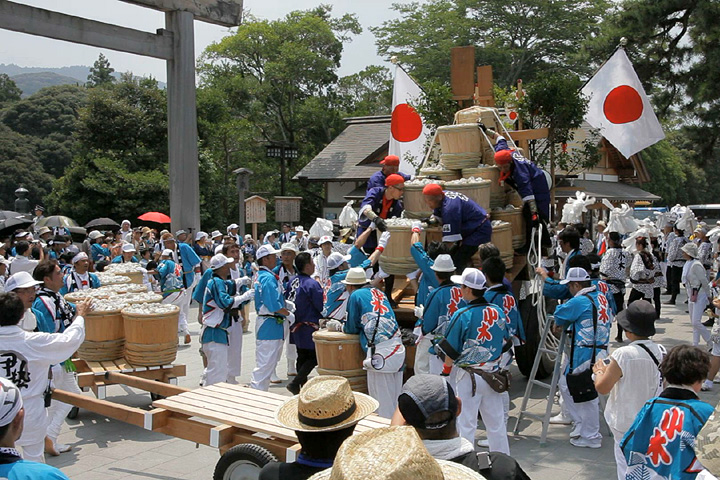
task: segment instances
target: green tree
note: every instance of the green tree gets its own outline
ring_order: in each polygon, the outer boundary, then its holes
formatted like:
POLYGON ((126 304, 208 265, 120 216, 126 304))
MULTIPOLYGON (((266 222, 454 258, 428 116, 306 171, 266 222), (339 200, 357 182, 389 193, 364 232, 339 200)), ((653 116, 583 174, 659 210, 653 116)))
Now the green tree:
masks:
POLYGON ((86 86, 90 88, 113 85, 117 79, 112 75, 115 70, 111 67, 108 59, 101 53, 100 53, 98 58, 90 69, 90 72, 87 78, 86 86))
POLYGON ((8 75, 3 73, 4 74, 0 74, 0 107, 6 104, 20 100, 22 92, 15 83, 8 75))
POLYGON ((358 73, 340 78, 335 90, 338 98, 339 107, 344 113, 355 116, 369 116, 389 114, 392 103, 392 78, 389 70, 385 67, 374 65, 370 65, 358 73))
POLYGON ((63 176, 56 181, 47 202, 54 211, 61 211, 82 223, 98 216, 108 216, 112 218, 134 217, 148 210, 168 211, 168 189, 166 104, 165 93, 157 87, 157 82, 151 79, 140 79, 126 73, 118 83, 104 88, 94 88, 89 92, 87 106, 81 109, 77 131, 78 143, 75 156, 63 176))
POLYGON ((577 57, 576 53, 585 38, 597 34, 597 24, 611 4, 606 0, 579 2, 572 0, 510 0, 502 2, 491 0, 432 0, 424 3, 393 4, 392 8, 400 14, 401 18, 387 21, 371 30, 377 37, 378 52, 387 58, 396 55, 403 64, 411 68, 413 75, 421 82, 432 80, 448 83, 450 75, 450 49, 457 46, 476 45, 476 64, 492 64, 496 81, 502 86, 512 85, 519 77, 529 82, 551 69, 571 70, 580 73, 585 71, 587 65, 577 57))
POLYGON ((0 203, 3 209, 14 210, 14 192, 18 187, 22 186, 28 189, 30 202, 42 202, 51 189, 53 178, 44 171, 35 154, 32 140, 25 136, 13 131, 0 122, 0 170, 2 174, 0 178, 0 203))
POLYGON ((54 176, 60 176, 71 160, 75 146, 74 134, 78 125, 79 111, 85 104, 87 100, 87 92, 85 88, 73 85, 62 85, 45 88, 26 98, 11 104, 5 110, 0 113, 0 122, 17 132, 27 136, 29 142, 33 143, 36 148, 36 156, 46 172, 54 176))

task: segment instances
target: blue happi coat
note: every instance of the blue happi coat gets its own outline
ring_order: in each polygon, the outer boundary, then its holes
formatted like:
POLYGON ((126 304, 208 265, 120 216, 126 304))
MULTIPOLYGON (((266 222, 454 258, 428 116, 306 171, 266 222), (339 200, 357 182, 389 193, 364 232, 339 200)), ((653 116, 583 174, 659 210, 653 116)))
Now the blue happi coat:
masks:
POLYGON ((467 302, 462 298, 462 294, 460 288, 452 282, 448 282, 432 290, 427 296, 423 317, 419 322, 421 325, 423 335, 433 334, 431 340, 433 344, 428 351, 432 354, 436 354, 435 345, 444 338, 450 319, 455 312, 467 305, 467 302))
POLYGON ((648 401, 638 414, 633 424, 628 430, 620 444, 628 465, 626 480, 632 480, 649 478, 651 471, 666 480, 693 480, 703 468, 698 461, 694 450, 697 435, 714 410, 712 406, 698 399, 694 392, 682 388, 668 387, 659 396, 648 401))
MULTIPOLYGON (((361 211, 365 205, 370 205, 373 212, 380 215, 383 204, 383 199, 386 188, 384 187, 376 187, 368 190, 365 197, 362 202, 360 207, 361 211)), ((403 211, 403 205, 402 200, 393 200, 388 212, 386 218, 400 217, 403 211)), ((369 226, 371 222, 364 214, 359 218, 358 225, 357 236, 359 237, 369 226)), ((363 248, 367 251, 373 250, 377 245, 377 232, 372 232, 368 238, 363 248)))
POLYGON ((276 275, 264 266, 259 269, 257 277, 254 283, 254 299, 259 325, 257 332, 257 340, 284 340, 284 327, 285 317, 275 313, 285 307, 285 300, 281 283, 276 275))
POLYGON ((322 315, 323 303, 323 289, 317 281, 309 276, 302 273, 292 277, 287 294, 288 299, 296 304, 295 321, 290 327, 290 343, 295 344, 297 348, 314 350, 315 346, 312 335, 319 327, 319 321, 322 315))
POLYGON ((415 300, 415 305, 426 305, 426 299, 431 290, 438 287, 439 283, 434 271, 431 267, 434 265, 434 261, 427 253, 423 246, 419 241, 411 245, 410 251, 413 258, 420 269, 422 274, 418 283, 418 289, 415 300))
POLYGON ((70 272, 63 276, 63 286, 59 292, 62 295, 82 289, 97 288, 101 286, 100 280, 95 273, 88 273, 89 278, 87 284, 83 284, 82 280, 74 274, 75 270, 71 268, 70 272))
POLYGON ((109 249, 104 247, 100 244, 96 243, 92 243, 90 247, 92 260, 96 263, 103 260, 107 257, 109 257, 110 253, 109 249))
POLYGON ((186 289, 193 285, 195 274, 195 269, 202 261, 191 246, 185 243, 178 243, 178 252, 181 262, 183 283, 186 289))
MULTIPOLYGON (((535 200, 539 212, 545 219, 549 219, 550 205, 550 191, 545 174, 537 165, 523 157, 518 151, 513 151, 512 158, 511 176, 505 181, 512 187, 516 189, 524 202, 530 200, 535 200)), ((510 149, 504 137, 499 136, 495 146, 495 151, 508 150, 510 149)))
POLYGON ((499 366, 497 362, 500 358, 505 343, 509 338, 506 327, 507 321, 503 312, 496 306, 485 303, 483 299, 477 299, 453 314, 448 325, 445 336, 437 345, 440 350, 454 361, 455 365, 461 368, 469 367, 493 370, 499 366))
MULTIPOLYGON (((330 286, 325 294, 325 300, 322 315, 323 318, 329 318, 344 321, 346 316, 346 307, 348 296, 345 289, 345 285, 341 282, 347 277, 348 270, 343 270, 337 272, 330 277, 330 286)), ((371 261, 359 249, 354 246, 348 251, 351 257, 348 263, 351 268, 359 266, 364 269, 371 268, 371 261)))
POLYGON ((486 211, 475 202, 463 194, 451 191, 445 191, 441 206, 434 210, 434 216, 442 218, 442 242, 457 242, 462 240, 464 246, 477 246, 484 243, 490 242, 492 231, 491 223, 487 216, 486 211))
POLYGON ((214 343, 229 345, 227 329, 231 326, 232 318, 229 310, 234 307, 239 307, 235 304, 236 285, 234 281, 222 279, 214 274, 208 281, 204 290, 203 307, 203 317, 212 313, 217 310, 223 310, 223 316, 221 322, 216 326, 204 325, 201 338, 201 344, 216 342, 214 343))
MULTIPOLYGON (((387 176, 383 174, 382 169, 373 174, 368 181, 367 184, 366 192, 373 188, 384 188, 387 176)), ((403 177, 405 181, 411 180, 411 176, 407 174, 398 171, 397 174, 403 177)))
POLYGON ((525 333, 515 297, 508 290, 503 284, 492 286, 485 291, 483 295, 488 302, 497 306, 501 309, 506 316, 507 323, 506 327, 510 336, 513 338, 513 345, 521 345, 525 343, 525 333))
MULTIPOLYGON (((561 284, 558 280, 547 278, 544 283, 543 290, 543 295, 549 298, 560 300, 567 300, 573 297, 572 296, 568 288, 567 284, 561 284)), ((591 284, 597 287, 598 291, 606 297, 611 309, 613 318, 617 313, 617 308, 615 302, 614 297, 610 291, 609 285, 604 281, 598 278, 591 278, 591 284)))
POLYGON ((574 353, 566 369, 566 373, 573 371, 582 371, 592 367, 591 362, 594 342, 596 359, 605 356, 610 336, 612 314, 608 299, 593 285, 580 291, 573 298, 555 308, 555 323, 571 332, 574 345, 574 353), (593 314, 592 303, 597 308, 597 329, 593 338, 593 314))
POLYGON ((366 353, 368 346, 368 342, 372 339, 376 324, 378 327, 375 336, 375 345, 394 338, 399 339, 400 335, 400 330, 393 311, 387 298, 383 292, 370 286, 355 290, 350 296, 347 305, 347 320, 344 326, 344 332, 350 334, 359 334, 361 347, 366 353))

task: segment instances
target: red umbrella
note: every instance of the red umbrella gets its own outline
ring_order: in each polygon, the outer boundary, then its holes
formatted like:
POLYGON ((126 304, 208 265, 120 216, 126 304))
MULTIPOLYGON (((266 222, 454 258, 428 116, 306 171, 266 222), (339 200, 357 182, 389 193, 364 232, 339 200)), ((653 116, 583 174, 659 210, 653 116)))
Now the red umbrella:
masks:
POLYGON ((157 212, 148 212, 138 217, 139 220, 157 223, 167 224, 171 223, 171 218, 163 213, 157 212))

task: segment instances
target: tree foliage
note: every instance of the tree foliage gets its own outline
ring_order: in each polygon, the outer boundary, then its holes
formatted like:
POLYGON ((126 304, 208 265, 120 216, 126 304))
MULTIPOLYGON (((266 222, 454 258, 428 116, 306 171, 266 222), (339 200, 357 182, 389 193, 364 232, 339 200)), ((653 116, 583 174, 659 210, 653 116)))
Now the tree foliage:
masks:
POLYGON ((101 53, 100 53, 98 58, 90 69, 90 72, 87 78, 86 86, 89 88, 100 87, 112 85, 116 80, 114 76, 112 75, 115 70, 111 67, 108 59, 101 53))
POLYGON ((42 202, 44 198, 51 190, 53 177, 44 172, 42 165, 38 160, 35 154, 35 150, 31 142, 28 142, 28 138, 14 131, 0 122, 0 172, 0 205, 2 209, 13 210, 15 197, 14 192, 20 186, 25 187, 29 192, 28 196, 31 202, 42 202))
POLYGON ((0 74, 0 107, 7 104, 20 100, 22 92, 15 83, 8 75, 3 73, 4 74, 0 74))

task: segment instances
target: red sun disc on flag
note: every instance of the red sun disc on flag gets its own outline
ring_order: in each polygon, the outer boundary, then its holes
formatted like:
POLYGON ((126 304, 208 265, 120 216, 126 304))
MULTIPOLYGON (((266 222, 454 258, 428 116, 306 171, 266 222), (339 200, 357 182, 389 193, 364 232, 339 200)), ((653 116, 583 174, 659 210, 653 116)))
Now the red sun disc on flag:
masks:
POLYGON ((419 138, 422 132, 423 126, 422 118, 413 107, 405 103, 396 106, 392 113, 391 126, 392 137, 399 142, 410 142, 419 138))
POLYGON ((620 124, 629 123, 638 120, 642 115, 644 106, 641 96, 635 88, 627 85, 622 85, 611 90, 605 99, 603 107, 604 114, 609 121, 615 124, 620 124))
POLYGON ((509 111, 511 112, 508 112, 508 118, 513 121, 517 120, 518 116, 517 112, 513 111, 509 111))

